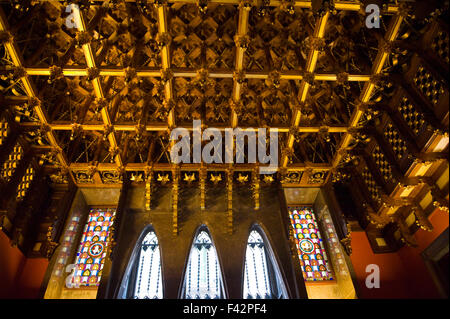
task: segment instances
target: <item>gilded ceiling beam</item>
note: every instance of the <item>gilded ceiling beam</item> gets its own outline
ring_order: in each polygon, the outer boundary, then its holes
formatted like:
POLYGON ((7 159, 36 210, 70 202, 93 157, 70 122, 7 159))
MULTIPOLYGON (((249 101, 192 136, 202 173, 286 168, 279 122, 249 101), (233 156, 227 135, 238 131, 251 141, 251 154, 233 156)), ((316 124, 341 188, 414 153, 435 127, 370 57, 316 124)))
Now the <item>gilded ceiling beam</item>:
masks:
MULTIPOLYGON (((302 79, 299 90, 298 95, 298 101, 301 105, 305 103, 310 86, 310 77, 314 82, 315 78, 314 71, 316 67, 318 57, 320 49, 320 43, 323 39, 325 32, 326 25, 330 14, 330 12, 326 12, 325 14, 319 17, 314 30, 313 38, 318 45, 312 45, 310 52, 309 52, 305 69, 308 76, 302 79)), ((288 154, 292 153, 293 148, 295 140, 295 135, 290 133, 288 137, 287 148, 281 160, 282 167, 287 167, 289 160, 289 156, 288 154)), ((294 112, 293 117, 292 128, 297 129, 300 124, 301 116, 301 111, 298 107, 294 112)))
MULTIPOLYGON (((126 77, 126 68, 102 67, 98 67, 99 76, 126 77)), ((160 69, 143 67, 135 69, 137 78, 138 77, 162 78, 162 73, 160 69)), ((171 75, 174 77, 194 78, 198 75, 198 71, 193 69, 184 69, 176 68, 171 70, 171 75)), ((62 68, 62 72, 64 76, 72 77, 79 76, 88 76, 88 70, 83 68, 73 67, 62 68)), ((304 80, 304 73, 300 71, 284 71, 280 73, 280 80, 304 80)), ((27 67, 25 70, 29 76, 50 76, 51 72, 51 68, 27 67)), ((235 72, 227 70, 208 70, 208 78, 233 78, 235 73, 235 72)), ((264 80, 269 78, 270 72, 258 72, 250 71, 241 74, 244 79, 259 79, 264 80)), ((337 81, 338 74, 331 73, 314 74, 314 80, 319 81, 337 81)), ((370 81, 370 75, 366 74, 349 74, 347 80, 350 82, 366 82, 370 81)), ((236 70, 238 71, 243 69, 242 64, 239 70, 237 66, 236 70)), ((234 97, 237 97, 235 89, 234 97)), ((13 71, 7 68, 4 69, 6 70, 13 71)))
POLYGON ((161 61, 162 69, 160 72, 160 77, 164 83, 165 101, 165 106, 168 110, 167 123, 169 128, 175 127, 176 123, 175 107, 173 101, 174 97, 173 88, 173 72, 170 68, 171 66, 170 43, 170 35, 168 32, 167 10, 167 5, 162 2, 160 3, 155 3, 155 7, 157 18, 159 43, 157 43, 161 46, 161 61))
MULTIPOLYGON (((380 74, 389 55, 389 46, 396 38, 399 32, 399 30, 404 18, 402 15, 396 15, 391 22, 384 38, 385 42, 384 49, 381 44, 372 69, 373 76, 380 74)), ((333 166, 337 167, 341 161, 343 152, 349 145, 352 139, 352 134, 346 133, 340 145, 333 161, 333 166)), ((376 81, 369 81, 364 86, 359 98, 361 105, 369 102, 374 89, 375 89, 376 81)), ((350 127, 356 127, 364 113, 364 107, 357 107, 353 113, 350 120, 350 127)))
MULTIPOLYGON (((237 33, 235 37, 236 49, 235 70, 234 77, 233 75, 234 81, 233 94, 232 96, 235 103, 238 103, 240 99, 242 83, 242 76, 245 76, 245 72, 243 72, 244 66, 244 56, 248 43, 247 38, 249 14, 251 7, 247 6, 241 1, 239 7, 239 13, 238 26, 237 33)), ((238 116, 236 111, 232 107, 231 124, 232 128, 237 127, 238 123, 238 116)))
MULTIPOLYGON (((54 149, 58 150, 56 156, 62 167, 68 167, 68 162, 64 153, 58 143, 56 138, 51 130, 47 130, 49 121, 48 120, 47 115, 41 105, 40 101, 37 96, 37 91, 33 83, 25 71, 24 71, 20 79, 24 87, 29 100, 30 105, 32 105, 40 121, 40 125, 44 130, 47 137, 50 143, 54 149)), ((10 56, 13 63, 18 69, 23 69, 23 65, 24 65, 22 56, 20 55, 20 51, 12 36, 11 35, 11 40, 4 43, 5 48, 10 56)), ((6 16, 2 8, 0 6, 0 32, 9 32, 6 16)), ((73 181, 73 177, 70 173, 70 175, 73 181)))
MULTIPOLYGON (((56 131, 60 130, 65 131, 70 131, 74 129, 73 123, 53 123, 48 125, 51 130, 56 131)), ((300 133, 319 133, 326 127, 318 126, 297 126, 296 131, 300 133)), ((80 124, 76 126, 84 131, 104 131, 105 127, 103 124, 80 124)), ((161 131, 163 132, 168 130, 168 126, 164 124, 156 124, 152 125, 145 125, 144 130, 148 132, 156 132, 161 131)), ((114 124, 112 126, 114 131, 136 131, 136 125, 128 124, 114 124)), ((332 133, 348 133, 348 127, 336 125, 338 126, 327 126, 327 132, 332 133)), ((40 128, 40 124, 33 122, 23 122, 19 126, 25 130, 31 130, 40 128)), ((290 127, 270 127, 270 129, 276 129, 280 133, 285 133, 289 132, 290 127)), ((259 129, 252 127, 239 127, 244 131, 256 131, 259 129)), ((221 131, 225 131, 228 127, 218 126, 216 128, 221 131)), ((194 129, 191 127, 186 127, 190 132, 194 129)))
MULTIPOLYGON (((88 70, 97 70, 97 65, 95 59, 94 53, 91 46, 90 41, 82 45, 88 69, 86 69, 86 72, 91 72, 88 70)), ((93 85, 96 98, 99 102, 105 100, 105 95, 101 84, 101 80, 99 76, 95 76, 91 81, 93 85)), ((79 10, 74 9, 74 14, 79 15, 79 24, 77 22, 78 32, 83 33, 88 32, 83 13, 79 10)), ((105 106, 101 108, 101 114, 104 126, 110 127, 112 123, 108 110, 107 103, 105 103, 105 106)), ((118 144, 114 132, 108 135, 108 140, 110 144, 110 149, 114 150, 118 148, 118 144)), ((116 152, 114 159, 117 166, 119 167, 123 166, 123 163, 120 152, 116 152)))

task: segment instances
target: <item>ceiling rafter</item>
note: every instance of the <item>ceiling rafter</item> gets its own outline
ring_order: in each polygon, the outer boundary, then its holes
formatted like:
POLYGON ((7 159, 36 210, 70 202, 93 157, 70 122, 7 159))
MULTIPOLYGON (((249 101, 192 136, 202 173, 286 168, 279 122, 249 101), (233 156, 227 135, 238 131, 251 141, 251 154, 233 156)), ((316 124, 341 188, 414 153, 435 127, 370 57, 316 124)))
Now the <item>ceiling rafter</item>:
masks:
MULTIPOLYGON (((300 133, 319 133, 324 128, 319 126, 299 126, 295 130, 300 133)), ((48 126, 55 131, 69 131, 73 129, 73 125, 70 123, 52 123, 48 126)), ((80 124, 79 126, 84 131, 103 131, 105 127, 101 124, 80 124)), ((142 129, 148 132, 155 131, 163 132, 168 130, 168 126, 163 124, 161 125, 145 125, 142 129)), ((135 131, 137 126, 130 124, 113 124, 114 131, 135 131)), ((328 133, 348 133, 348 127, 343 125, 337 125, 328 127, 328 133)), ((30 130, 39 128, 39 124, 35 122, 22 122, 20 125, 23 130, 30 130)), ((271 127, 272 129, 276 128, 280 132, 289 132, 290 127, 271 127)), ((257 129, 250 127, 239 127, 244 131, 257 131, 257 129)), ((222 132, 228 127, 219 126, 215 127, 222 132)), ((193 127, 187 127, 188 130, 192 131, 193 127)))
MULTIPOLYGON (((41 105, 36 93, 36 89, 32 81, 25 72, 24 74, 20 79, 25 89, 28 99, 31 99, 35 101, 34 108, 39 119, 41 127, 48 128, 49 123, 47 115, 41 105)), ((58 143, 57 139, 51 129, 46 131, 46 135, 53 149, 57 151, 56 157, 63 168, 68 168, 68 162, 66 157, 58 143)), ((23 68, 24 65, 22 57, 16 43, 13 38, 10 42, 6 42, 4 45, 16 68, 23 68)), ((9 32, 8 24, 3 10, 0 6, 0 32, 9 32)), ((72 180, 74 181, 73 175, 69 172, 72 180)))
MULTIPOLYGON (((404 18, 400 15, 396 14, 389 26, 384 39, 388 43, 392 43, 397 37, 402 22, 404 18)), ((373 76, 381 74, 389 54, 389 52, 385 50, 379 50, 372 69, 373 76)), ((338 149, 332 163, 333 167, 337 167, 342 159, 343 153, 350 143, 352 139, 352 134, 347 133, 342 140, 341 144, 338 149)), ((360 104, 361 106, 369 102, 373 91, 376 85, 375 81, 369 81, 364 86, 359 98, 360 104)), ((349 121, 350 127, 356 127, 364 113, 364 107, 356 107, 349 121)))
MULTIPOLYGON (((173 83, 172 76, 168 76, 170 77, 165 81, 164 86, 165 97, 166 107, 169 107, 169 113, 167 119, 168 124, 169 128, 175 127, 175 109, 173 99, 174 99, 173 88, 173 83)), ((159 36, 162 37, 168 35, 167 6, 165 3, 161 2, 159 3, 155 3, 155 9, 157 14, 158 32, 159 36)), ((169 43, 162 43, 164 44, 161 49, 161 64, 162 68, 159 75, 161 78, 166 71, 172 73, 171 69, 171 62, 170 47, 169 43)))
MULTIPOLYGON (((82 45, 86 61, 87 68, 97 68, 95 56, 90 43, 89 42, 82 45)), ((96 76, 92 81, 96 98, 100 101, 105 100, 105 95, 101 84, 101 80, 99 76, 96 76)), ((85 21, 84 14, 80 10, 74 9, 74 14, 78 14, 80 23, 77 23, 78 31, 81 32, 89 32, 85 21)), ((110 127, 112 123, 108 109, 107 105, 109 104, 109 100, 101 110, 101 115, 103 122, 105 126, 110 127)), ((109 141, 111 150, 115 151, 114 150, 118 149, 118 144, 114 132, 111 132, 108 136, 108 141, 109 141)), ((123 163, 120 152, 115 152, 114 160, 118 167, 123 167, 123 163)))
MULTIPOLYGON (((317 22, 314 30, 313 37, 317 39, 323 39, 325 33, 325 29, 330 13, 331 12, 327 12, 320 16, 317 22)), ((307 62, 305 67, 305 71, 310 74, 314 75, 314 70, 315 70, 319 53, 319 48, 312 46, 310 51, 308 55, 307 62)), ((291 132, 288 137, 287 147, 287 151, 285 151, 281 163, 282 167, 287 167, 289 160, 289 155, 293 150, 295 139, 295 135, 291 132)), ((302 79, 299 90, 298 95, 298 102, 302 105, 306 100, 310 86, 311 86, 306 79, 302 79)), ((294 111, 293 118, 292 127, 294 131, 299 127, 301 118, 301 109, 297 107, 294 111)))
MULTIPOLYGON (((243 72, 244 68, 244 61, 245 47, 238 42, 244 41, 248 31, 248 26, 249 14, 251 7, 244 5, 243 1, 240 1, 239 10, 238 27, 236 37, 236 46, 235 65, 234 82, 233 93, 232 97, 235 103, 239 103, 241 92, 242 84, 239 78, 243 72)), ((232 108, 231 125, 234 129, 238 124, 238 115, 236 111, 232 108)))
MULTIPOLYGON (((126 74, 126 69, 118 67, 98 67, 99 72, 99 76, 124 77, 126 74)), ((161 70, 156 68, 143 67, 135 69, 137 77, 161 78, 161 70)), ((88 76, 88 70, 81 67, 65 67, 61 70, 63 75, 68 77, 83 76, 88 76)), ((197 76, 198 70, 175 68, 171 70, 173 77, 193 78, 197 76)), ((303 80, 305 76, 303 72, 293 70, 280 72, 280 80, 303 80)), ((24 67, 29 76, 51 76, 51 68, 33 67, 24 67)), ((233 78, 234 72, 227 70, 213 70, 208 72, 208 78, 233 78)), ((269 78, 270 72, 260 71, 262 72, 247 71, 242 75, 246 79, 265 79, 269 78)), ((314 81, 329 81, 333 82, 337 81, 338 75, 337 73, 319 73, 314 75, 314 81)), ((366 82, 370 81, 370 74, 348 74, 348 82, 366 82)), ((6 71, 11 71, 11 68, 2 68, 6 71)))

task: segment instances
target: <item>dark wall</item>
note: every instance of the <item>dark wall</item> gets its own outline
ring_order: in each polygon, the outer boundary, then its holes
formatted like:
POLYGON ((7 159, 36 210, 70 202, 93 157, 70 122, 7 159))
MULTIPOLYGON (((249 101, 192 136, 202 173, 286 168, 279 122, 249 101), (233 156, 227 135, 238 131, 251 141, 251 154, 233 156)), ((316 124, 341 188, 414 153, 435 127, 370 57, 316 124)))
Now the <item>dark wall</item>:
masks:
POLYGON ((104 292, 100 291, 98 298, 114 298, 117 294, 121 281, 136 243, 144 228, 148 225, 153 225, 160 244, 165 298, 178 298, 182 287, 185 266, 196 230, 203 224, 207 226, 215 244, 221 265, 226 292, 228 298, 242 298, 242 287, 245 250, 250 228, 254 223, 258 223, 264 231, 274 251, 290 297, 295 298, 307 298, 306 292, 301 274, 295 269, 289 248, 289 243, 284 220, 282 214, 288 214, 280 207, 283 207, 277 187, 262 189, 260 197, 260 210, 254 211, 254 202, 249 191, 244 188, 235 188, 233 195, 233 217, 234 221, 233 234, 229 234, 228 230, 227 199, 225 189, 219 187, 208 191, 206 201, 206 211, 200 212, 200 191, 193 187, 180 190, 179 213, 179 233, 176 237, 172 231, 171 188, 160 188, 154 195, 153 207, 151 211, 144 211, 145 204, 144 187, 133 187, 127 192, 119 234, 110 271, 108 275, 108 285, 104 292))

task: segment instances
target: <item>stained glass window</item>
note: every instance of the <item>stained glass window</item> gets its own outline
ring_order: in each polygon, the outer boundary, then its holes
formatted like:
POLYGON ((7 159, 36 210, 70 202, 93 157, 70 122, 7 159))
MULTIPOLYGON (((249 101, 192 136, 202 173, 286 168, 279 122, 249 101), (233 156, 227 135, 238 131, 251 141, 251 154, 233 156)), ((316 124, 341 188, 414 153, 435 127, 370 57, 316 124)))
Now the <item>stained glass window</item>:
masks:
POLYGON ((333 280, 333 276, 325 250, 324 245, 312 207, 289 207, 289 210, 291 223, 294 229, 294 235, 303 274, 305 281, 318 281, 333 280))
POLYGON ((86 223, 82 237, 77 254, 75 270, 73 277, 74 284, 78 286, 98 286, 99 284, 105 260, 110 239, 109 237, 111 227, 114 222, 116 209, 102 209, 94 208, 90 210, 87 223, 86 223))
POLYGON ((218 299, 224 297, 224 292, 222 276, 216 250, 209 234, 206 229, 201 229, 195 239, 191 250, 185 275, 183 290, 183 297, 187 299, 218 299))
POLYGON ((162 288, 162 280, 160 256, 159 245, 155 232, 151 231, 146 235, 141 244, 138 267, 137 266, 136 282, 134 290, 134 299, 160 299, 163 297, 162 288))
POLYGON ((243 298, 246 299, 272 299, 287 298, 286 290, 277 266, 273 259, 271 252, 264 241, 260 233, 256 230, 252 230, 249 235, 246 252, 245 260, 243 298))

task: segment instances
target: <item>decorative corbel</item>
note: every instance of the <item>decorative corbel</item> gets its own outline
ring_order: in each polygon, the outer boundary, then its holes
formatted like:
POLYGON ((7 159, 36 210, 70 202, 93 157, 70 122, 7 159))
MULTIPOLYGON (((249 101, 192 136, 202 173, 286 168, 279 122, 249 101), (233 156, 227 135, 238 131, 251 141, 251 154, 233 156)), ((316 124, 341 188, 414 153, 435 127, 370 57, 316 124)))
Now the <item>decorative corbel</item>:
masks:
POLYGON ((331 137, 329 131, 329 127, 327 126, 321 126, 319 129, 318 133, 325 141, 325 142, 329 143, 331 141, 331 137))
POLYGON ((272 87, 279 88, 281 83, 280 84, 281 73, 275 69, 268 74, 268 78, 265 80, 265 84, 269 87, 272 87))
POLYGON ((8 31, 0 31, 0 44, 5 45, 3 44, 12 43, 14 39, 14 38, 12 34, 8 31))
POLYGON ((208 0, 197 0, 197 4, 198 8, 201 13, 205 14, 208 8, 208 0))
POLYGON ((294 0, 281 0, 280 9, 292 15, 295 13, 295 4, 294 0))
POLYGON ((309 44, 310 44, 310 49, 321 52, 324 51, 326 46, 325 39, 321 37, 312 37, 309 44))
POLYGON ((380 86, 385 79, 386 79, 386 75, 379 73, 378 74, 374 74, 370 76, 369 83, 370 83, 376 86, 380 86))
POLYGON ((369 205, 367 208, 367 218, 370 223, 374 224, 376 228, 381 229, 385 227, 388 224, 394 221, 394 219, 386 214, 378 214, 375 212, 373 210, 369 205))
POLYGON ((241 101, 235 101, 235 100, 231 98, 229 102, 230 103, 230 107, 232 110, 232 111, 236 113, 239 118, 243 113, 243 105, 241 101))
POLYGON ((135 69, 128 66, 129 67, 125 68, 125 74, 124 81, 126 85, 130 84, 133 80, 134 79, 137 77, 137 73, 135 69))
POLYGON ((337 85, 339 85, 343 86, 348 89, 350 88, 349 81, 348 82, 349 76, 350 75, 346 72, 342 72, 337 74, 336 81, 337 85))
POLYGON ((153 0, 154 3, 156 7, 160 7, 165 6, 168 4, 168 0, 153 0))
POLYGON ((203 68, 197 70, 197 73, 195 79, 196 84, 200 86, 202 89, 208 82, 209 76, 209 72, 207 69, 203 68))
POLYGON ((234 81, 235 81, 240 84, 242 84, 244 83, 246 79, 245 76, 245 72, 242 70, 238 71, 234 71, 233 76, 234 81))
POLYGON ((400 220, 396 220, 396 224, 398 225, 401 236, 401 241, 407 245, 408 246, 412 247, 416 247, 418 246, 415 238, 413 234, 411 234, 411 233, 406 225, 403 220, 399 219, 400 220))
POLYGON ((76 39, 76 46, 77 48, 81 48, 84 45, 90 43, 91 39, 91 37, 87 31, 80 31, 76 33, 75 41, 76 39))
POLYGON ((420 205, 413 205, 411 208, 413 213, 416 218, 415 222, 417 226, 418 226, 422 229, 427 231, 431 231, 433 230, 433 226, 432 225, 425 214, 425 213, 420 205))
POLYGON ((310 72, 304 72, 303 75, 303 80, 307 83, 312 86, 314 85, 315 77, 314 73, 310 72))
POLYGON ((352 254, 352 250, 351 243, 352 239, 351 232, 349 228, 349 224, 347 224, 348 232, 346 236, 342 239, 340 241, 341 244, 348 256, 349 256, 352 254))
POLYGON ((63 71, 61 67, 54 65, 49 68, 50 72, 50 75, 48 80, 46 81, 50 84, 54 83, 55 81, 63 79, 64 77, 63 71))
POLYGON ((239 9, 244 9, 248 11, 250 11, 253 5, 253 0, 240 0, 239 3, 239 9))
POLYGON ((172 38, 170 34, 166 32, 162 33, 159 33, 157 34, 155 39, 159 48, 159 50, 162 50, 163 47, 170 45, 172 38))
POLYGON ((78 136, 80 135, 83 130, 82 126, 81 125, 77 123, 73 123, 71 126, 71 131, 70 140, 72 141, 78 136))
POLYGON ((449 211, 449 201, 444 198, 441 193, 440 189, 434 184, 434 185, 430 187, 430 191, 432 196, 433 204, 433 206, 448 213, 449 211))
POLYGON ((326 13, 337 14, 337 11, 335 7, 334 0, 312 0, 311 3, 313 14, 317 15, 320 17, 324 16, 326 13))
POLYGON ((268 8, 270 4, 270 0, 262 0, 260 6, 258 6, 257 11, 258 16, 264 17, 267 13, 268 8))
POLYGON ((394 50, 395 48, 393 43, 394 42, 388 41, 383 38, 381 41, 380 46, 380 51, 387 54, 391 54, 394 50))
POLYGON ((108 105, 108 100, 105 98, 96 98, 94 103, 95 107, 95 111, 94 109, 95 114, 99 114, 104 107, 105 109, 108 105))
POLYGON ((168 82, 173 79, 173 71, 170 69, 163 69, 160 71, 161 77, 161 81, 164 86, 167 82, 168 82))
POLYGON ((109 135, 109 134, 113 133, 114 129, 114 126, 110 124, 106 124, 105 126, 104 124, 103 135, 103 140, 106 141, 109 135))
POLYGON ((282 158, 286 157, 288 160, 288 162, 291 162, 292 157, 294 154, 294 153, 293 149, 289 147, 285 147, 285 149, 284 147, 281 153, 282 154, 282 158))
POLYGON ((12 77, 13 81, 17 81, 22 78, 27 76, 27 73, 24 67, 20 66, 15 66, 12 70, 12 77))
POLYGON ((249 45, 251 41, 250 37, 246 34, 244 35, 236 35, 234 38, 235 46, 244 50, 247 50, 249 45))
POLYGON ((55 250, 59 245, 59 243, 54 241, 53 238, 53 231, 54 227, 49 225, 46 236, 45 249, 45 256, 49 261, 53 255, 55 250))

